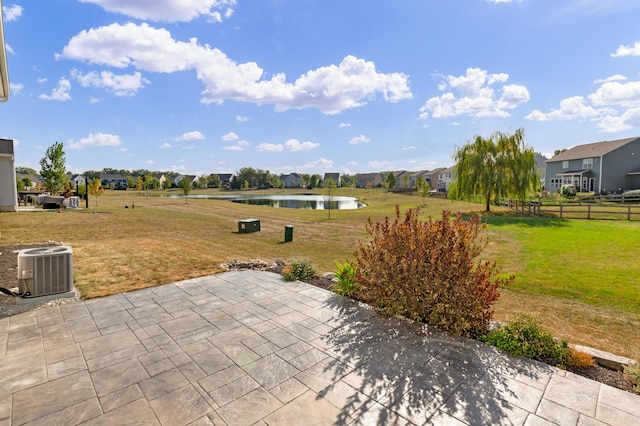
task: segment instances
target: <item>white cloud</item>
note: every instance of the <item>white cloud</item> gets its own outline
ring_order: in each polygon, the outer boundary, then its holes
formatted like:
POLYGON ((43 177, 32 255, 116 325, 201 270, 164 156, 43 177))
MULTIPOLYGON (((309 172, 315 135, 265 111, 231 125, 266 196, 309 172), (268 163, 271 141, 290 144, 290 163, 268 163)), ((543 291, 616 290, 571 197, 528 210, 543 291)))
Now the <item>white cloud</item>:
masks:
POLYGON ((634 107, 640 105, 640 81, 622 83, 615 81, 602 84, 595 93, 589 95, 589 99, 593 102, 594 105, 613 105, 625 107, 634 107))
POLYGON ((104 88, 112 92, 117 96, 133 96, 139 89, 144 88, 144 84, 149 84, 150 81, 142 77, 141 73, 137 72, 130 74, 116 75, 108 71, 103 71, 99 73, 94 71, 84 74, 74 68, 71 72, 71 77, 80 83, 84 87, 91 87, 104 88))
POLYGON ((12 54, 15 55, 15 51, 13 49, 9 44, 5 43, 5 47, 7 52, 12 54))
POLYGON ((503 3, 508 3, 519 2, 523 0, 485 0, 489 2, 498 4, 503 3))
POLYGON ((205 16, 212 21, 219 22, 230 17, 234 12, 233 8, 236 4, 236 0, 80 0, 81 2, 97 4, 102 7, 107 11, 121 14, 138 19, 145 20, 167 22, 177 22, 181 21, 188 22, 201 16, 205 16))
POLYGON ((2 11, 4 15, 4 20, 7 22, 16 21, 22 14, 23 9, 21 6, 14 4, 11 5, 2 7, 2 11))
POLYGON ((244 140, 239 140, 235 145, 231 145, 223 147, 223 149, 233 151, 243 151, 250 146, 250 143, 244 140))
POLYGON ((280 152, 284 151, 283 150, 283 146, 284 145, 280 144, 263 143, 259 145, 255 148, 259 151, 280 152))
POLYGON ((208 45, 200 45, 195 37, 186 42, 174 40, 169 31, 152 27, 145 23, 138 25, 131 23, 123 25, 115 24, 83 31, 71 39, 60 54, 56 54, 57 59, 63 58, 118 68, 133 67, 141 71, 169 73, 193 69, 204 85, 201 101, 206 104, 223 102, 229 100, 259 104, 273 103, 278 112, 289 109, 316 108, 326 114, 335 114, 348 109, 364 105, 379 94, 387 102, 395 102, 413 97, 408 85, 408 76, 401 73, 381 73, 376 70, 374 63, 348 55, 337 65, 330 65, 309 71, 292 82, 287 82, 285 74, 277 73, 267 80, 262 69, 254 62, 239 64, 229 58, 221 51, 208 45))
POLYGON ((35 81, 39 84, 42 84, 48 81, 49 80, 45 77, 43 78, 39 78, 35 81))
POLYGON ((292 152, 310 150, 319 147, 319 143, 310 142, 310 141, 301 142, 295 139, 289 139, 283 144, 277 144, 263 143, 257 146, 257 150, 259 151, 282 152, 283 150, 292 151, 292 152))
POLYGON ((636 42, 631 46, 620 45, 616 51, 616 52, 612 53, 610 57, 633 56, 640 56, 640 42, 636 42))
POLYGON ((375 170, 380 170, 389 169, 391 165, 391 163, 387 161, 379 161, 375 160, 367 163, 367 165, 371 168, 375 170))
POLYGON ((427 118, 431 116, 435 118, 444 118, 465 115, 476 117, 507 117, 511 115, 506 111, 516 108, 519 104, 530 101, 530 94, 525 86, 512 84, 508 85, 503 84, 508 80, 509 75, 504 73, 492 74, 478 68, 468 68, 464 76, 442 76, 445 80, 438 85, 440 91, 450 90, 440 96, 430 98, 420 110, 420 118, 427 118))
POLYGON ((177 165, 172 165, 170 168, 170 170, 175 172, 179 171, 183 171, 187 169, 186 168, 184 165, 180 165, 176 166, 177 165))
POLYGON ((71 85, 70 81, 62 77, 59 81, 57 87, 53 89, 50 95, 43 94, 39 95, 39 99, 62 101, 66 101, 71 99, 70 93, 71 85))
POLYGON ((89 103, 91 104, 95 104, 99 103, 103 101, 103 99, 94 97, 90 97, 89 99, 89 103))
POLYGON ((10 85, 9 85, 11 93, 12 93, 15 95, 19 94, 24 88, 24 85, 19 83, 11 83, 10 81, 10 85))
POLYGON ((616 116, 607 115, 598 123, 597 127, 601 129, 601 131, 610 133, 623 131, 636 127, 634 128, 640 127, 640 106, 635 108, 630 108, 620 115, 616 116))
POLYGON ((339 128, 346 128, 351 126, 351 124, 349 123, 340 123, 339 126, 339 128))
POLYGON ((581 119, 586 119, 596 117, 600 114, 598 110, 586 104, 584 98, 580 96, 576 96, 564 99, 560 103, 560 108, 544 113, 539 110, 534 110, 524 118, 524 119, 538 121, 561 121, 581 119))
POLYGON ((230 132, 221 136, 221 140, 226 141, 234 141, 239 139, 238 135, 233 132, 230 132))
POLYGON ((628 78, 624 76, 619 74, 616 74, 609 77, 602 79, 597 79, 593 81, 593 83, 598 84, 607 83, 605 82, 622 81, 626 81, 627 79, 628 78))
POLYGON ((153 160, 148 160, 143 164, 148 165, 150 166, 155 164, 153 160))
POLYGON ((99 133, 95 134, 91 133, 86 137, 74 142, 75 141, 69 141, 66 146, 71 149, 82 149, 88 147, 112 147, 121 145, 120 139, 118 135, 99 133))
POLYGON ((250 119, 246 116, 237 115, 235 118, 236 122, 241 123, 245 122, 249 120, 250 119))
POLYGON ((301 169, 306 170, 318 170, 325 171, 333 169, 335 163, 331 160, 321 157, 319 159, 301 166, 301 169))
POLYGON ((320 144, 309 141, 301 142, 295 139, 289 139, 284 143, 285 148, 290 151, 302 151, 309 150, 317 148, 320 144))
POLYGON ((370 139, 365 136, 361 134, 361 135, 354 137, 349 141, 349 144, 354 144, 367 143, 371 141, 370 139))
POLYGON ((170 144, 165 142, 166 143, 164 143, 159 147, 162 149, 167 149, 173 147, 170 144))
POLYGON ((538 121, 563 120, 582 120, 586 119, 595 122, 600 131, 612 133, 640 127, 640 81, 627 81, 624 77, 616 75, 601 81, 602 83, 595 92, 586 97, 576 96, 562 100, 559 109, 553 109, 546 113, 536 109, 524 118, 538 121))
POLYGON ((406 146, 401 148, 402 151, 414 150, 417 148, 414 146, 406 146))
POLYGON ((201 132, 197 131, 191 131, 189 132, 184 133, 180 136, 175 138, 176 141, 185 141, 200 140, 205 139, 205 137, 201 132))

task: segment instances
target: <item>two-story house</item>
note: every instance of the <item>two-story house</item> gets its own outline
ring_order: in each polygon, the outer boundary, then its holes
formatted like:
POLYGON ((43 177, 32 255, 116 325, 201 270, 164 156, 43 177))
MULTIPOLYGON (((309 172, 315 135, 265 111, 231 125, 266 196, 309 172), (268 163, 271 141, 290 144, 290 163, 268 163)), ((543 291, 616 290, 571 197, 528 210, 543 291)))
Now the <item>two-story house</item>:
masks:
POLYGON ((546 161, 545 188, 552 191, 558 190, 564 185, 570 184, 575 186, 578 192, 589 192, 604 193, 612 191, 621 191, 640 188, 640 136, 612 141, 605 141, 579 145, 558 154, 546 161))

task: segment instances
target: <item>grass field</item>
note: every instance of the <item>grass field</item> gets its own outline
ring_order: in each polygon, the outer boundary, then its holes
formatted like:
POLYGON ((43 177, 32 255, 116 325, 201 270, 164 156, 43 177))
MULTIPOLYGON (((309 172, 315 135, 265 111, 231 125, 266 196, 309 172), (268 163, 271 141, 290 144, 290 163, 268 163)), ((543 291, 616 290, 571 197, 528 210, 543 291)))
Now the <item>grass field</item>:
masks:
MULTIPOLYGON (((303 256, 309 258, 320 272, 333 271, 336 262, 351 258, 361 241, 366 241, 365 224, 369 217, 376 221, 393 215, 396 203, 403 209, 423 205, 423 199, 417 195, 392 194, 382 190, 340 189, 336 195, 354 195, 368 206, 362 209, 349 211, 332 211, 330 221, 326 211, 301 210, 255 206, 222 200, 204 200, 160 197, 154 192, 148 196, 132 191, 108 191, 95 202, 95 196, 90 199, 91 209, 8 213, 0 213, 0 245, 60 241, 73 247, 75 284, 85 298, 98 297, 220 272, 220 264, 229 260, 259 258, 265 260, 303 256), (246 234, 237 233, 237 220, 256 217, 261 220, 261 232, 246 234), (294 225, 294 241, 284 244, 284 225, 294 225), (135 209, 123 207, 134 203, 135 209)), ((621 221, 566 221, 554 219, 523 219, 497 209, 496 213, 486 216, 488 244, 483 256, 499 263, 505 273, 517 276, 514 285, 505 291, 496 306, 496 319, 503 319, 515 311, 536 312, 550 331, 575 343, 584 344, 630 357, 640 356, 640 268, 635 260, 640 253, 640 223, 621 221)), ((483 205, 428 198, 423 213, 439 216, 443 209, 482 214, 483 205)), ((259 192, 294 194, 300 190, 271 190, 259 192)), ((204 193, 198 189, 191 194, 204 193)))

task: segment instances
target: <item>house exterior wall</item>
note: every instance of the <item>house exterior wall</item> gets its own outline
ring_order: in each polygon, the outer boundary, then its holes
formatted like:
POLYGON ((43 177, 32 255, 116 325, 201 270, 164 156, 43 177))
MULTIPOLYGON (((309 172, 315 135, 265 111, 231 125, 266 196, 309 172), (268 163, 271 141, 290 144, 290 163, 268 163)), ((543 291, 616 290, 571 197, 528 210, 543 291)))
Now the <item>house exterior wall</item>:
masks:
POLYGON ((17 197, 17 192, 13 144, 13 140, 4 139, 0 139, 0 211, 12 211, 14 212, 18 210, 17 197))
POLYGON ((623 190, 638 189, 638 187, 634 188, 630 186, 631 182, 627 173, 639 168, 640 166, 640 138, 634 141, 621 147, 616 150, 604 155, 602 162, 602 171, 601 190, 605 191, 623 189, 623 190))

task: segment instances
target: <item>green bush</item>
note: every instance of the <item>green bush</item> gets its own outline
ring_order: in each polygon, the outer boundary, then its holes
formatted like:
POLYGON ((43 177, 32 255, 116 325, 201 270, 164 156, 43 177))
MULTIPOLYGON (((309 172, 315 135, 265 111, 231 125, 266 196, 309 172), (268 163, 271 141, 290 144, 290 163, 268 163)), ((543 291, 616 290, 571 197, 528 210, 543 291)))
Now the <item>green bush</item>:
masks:
POLYGON ((360 289, 360 287, 356 280, 356 268, 352 264, 347 261, 341 263, 336 261, 337 270, 336 270, 335 274, 337 281, 332 288, 336 293, 350 297, 356 294, 360 289))
POLYGON ((570 184, 566 184, 561 186, 560 192, 563 196, 568 197, 573 197, 577 194, 576 188, 574 185, 570 184))
POLYGON ((402 220, 400 210, 396 205, 396 219, 392 222, 387 218, 381 223, 368 222, 366 229, 371 238, 370 242, 361 244, 356 256, 356 282, 362 287, 356 292, 356 297, 379 308, 385 313, 391 315, 399 314, 428 324, 453 334, 477 337, 486 333, 493 314, 492 305, 499 297, 499 286, 508 284, 513 278, 497 278, 497 269, 494 263, 476 260, 484 246, 478 237, 484 227, 476 216, 467 221, 458 214, 455 219, 449 220, 449 211, 443 211, 441 219, 437 220, 430 217, 424 221, 419 218, 419 209, 409 209, 402 220))
POLYGON ((633 391, 640 394, 640 359, 639 357, 635 364, 631 364, 624 367, 624 372, 629 378, 634 385, 633 391))
POLYGON ((480 339, 486 343, 492 345, 512 354, 526 357, 558 365, 564 365, 570 355, 567 340, 562 340, 556 341, 551 334, 547 333, 541 326, 536 318, 530 315, 524 314, 520 314, 506 324, 499 327, 491 331, 480 339))
POLYGON ((297 257, 291 260, 288 265, 283 268, 282 274, 285 280, 290 281, 298 280, 302 281, 306 281, 313 278, 317 276, 316 270, 311 263, 309 259, 297 257))

